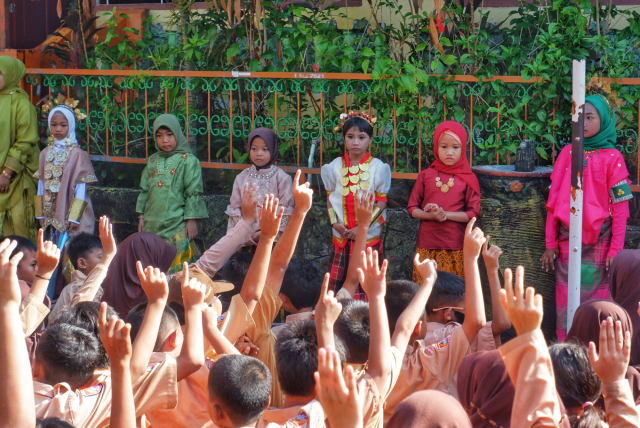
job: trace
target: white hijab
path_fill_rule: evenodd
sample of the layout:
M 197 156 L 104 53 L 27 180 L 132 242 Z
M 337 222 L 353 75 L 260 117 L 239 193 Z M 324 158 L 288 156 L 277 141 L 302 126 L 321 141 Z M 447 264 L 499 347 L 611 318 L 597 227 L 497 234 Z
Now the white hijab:
M 69 129 L 67 137 L 60 140 L 54 139 L 54 148 L 57 151 L 64 148 L 68 145 L 78 144 L 76 137 L 75 130 L 76 125 L 75 116 L 72 110 L 66 106 L 57 106 L 51 110 L 48 116 L 48 120 L 49 128 L 51 127 L 51 120 L 55 113 L 60 112 L 65 116 L 68 122 Z M 66 142 L 68 138 L 70 141 Z

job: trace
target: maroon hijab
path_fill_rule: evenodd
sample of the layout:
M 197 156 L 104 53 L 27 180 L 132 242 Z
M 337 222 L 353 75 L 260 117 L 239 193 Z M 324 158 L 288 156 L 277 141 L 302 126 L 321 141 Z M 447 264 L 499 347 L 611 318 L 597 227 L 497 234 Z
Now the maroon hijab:
M 390 420 L 386 425 L 386 428 L 473 428 L 469 418 L 460 404 L 455 398 L 450 395 L 438 390 L 426 390 L 413 393 L 399 404 L 396 408 Z
M 267 169 L 277 161 L 279 153 L 279 140 L 275 132 L 268 128 L 255 128 L 250 134 L 247 140 L 246 147 L 247 153 L 250 153 L 251 147 L 252 142 L 255 137 L 261 137 L 265 142 L 269 150 L 271 157 L 268 163 L 261 167 L 254 164 L 257 170 L 263 169 Z
M 472 171 L 469 162 L 467 158 L 466 151 L 468 136 L 466 129 L 460 123 L 453 121 L 444 121 L 435 128 L 433 140 L 434 148 L 434 160 L 430 167 L 435 169 L 439 172 L 453 175 L 463 181 L 475 192 L 481 196 L 479 183 L 477 177 Z M 438 144 L 441 137 L 446 131 L 450 131 L 459 137 L 462 145 L 462 151 L 460 159 L 454 165 L 448 166 L 441 161 L 438 154 Z
M 581 343 L 588 346 L 590 342 L 594 342 L 597 351 L 599 347 L 600 327 L 600 323 L 610 317 L 615 321 L 621 321 L 623 331 L 630 331 L 633 335 L 633 329 L 629 315 L 623 307 L 612 301 L 604 299 L 595 299 L 584 302 L 580 305 L 576 311 L 573 320 L 572 326 L 565 339 L 565 342 L 570 341 Z
M 138 304 L 147 301 L 146 295 L 141 287 L 136 268 L 136 262 L 140 261 L 143 267 L 152 266 L 157 268 L 166 273 L 170 268 L 178 250 L 155 234 L 148 232 L 139 232 L 131 235 L 119 244 L 117 248 L 117 253 L 110 265 L 104 283 L 104 294 L 102 299 L 115 309 L 121 318 L 125 318 L 131 309 Z
M 460 402 L 467 412 L 474 428 L 495 428 L 496 426 L 509 427 L 513 405 L 515 390 L 508 374 L 506 367 L 498 350 L 474 353 L 464 358 L 458 371 L 457 390 Z
M 640 315 L 638 315 L 638 304 L 640 301 L 640 287 L 637 286 L 640 281 L 640 250 L 621 250 L 614 259 L 610 267 L 609 274 L 609 289 L 612 300 L 616 302 L 626 310 L 632 322 L 634 334 L 632 342 L 631 361 L 631 365 L 640 365 Z

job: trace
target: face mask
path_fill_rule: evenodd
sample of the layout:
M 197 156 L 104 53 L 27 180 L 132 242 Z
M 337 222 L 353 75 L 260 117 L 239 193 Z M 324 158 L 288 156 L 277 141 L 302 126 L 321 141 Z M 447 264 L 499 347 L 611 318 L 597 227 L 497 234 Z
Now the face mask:
M 453 311 L 456 318 L 456 320 L 459 324 L 463 324 L 464 323 L 465 315 L 463 312 L 460 312 L 455 310 Z

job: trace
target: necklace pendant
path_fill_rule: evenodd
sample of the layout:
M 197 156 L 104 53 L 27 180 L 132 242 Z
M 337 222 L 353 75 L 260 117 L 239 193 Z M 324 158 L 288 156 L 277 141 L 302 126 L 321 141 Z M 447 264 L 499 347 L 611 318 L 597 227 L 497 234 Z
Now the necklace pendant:
M 359 165 L 356 165 L 349 167 L 349 172 L 352 174 L 356 174 L 358 173 L 360 169 Z
M 370 185 L 370 183 L 365 181 L 361 181 L 359 186 L 363 191 L 369 189 Z
M 454 180 L 452 176 L 448 181 L 448 183 L 447 183 L 449 187 L 453 187 L 454 185 Z
M 365 181 L 369 179 L 370 175 L 368 172 L 363 172 L 359 174 L 360 180 Z
M 440 181 L 437 181 L 436 183 L 436 187 L 441 188 L 443 185 L 444 184 Z
M 443 184 L 440 188 L 441 192 L 446 193 L 449 191 L 449 186 L 447 184 Z
M 342 176 L 346 176 L 348 172 L 348 168 L 346 167 L 344 167 L 340 169 L 340 175 Z
M 364 172 L 368 171 L 370 164 L 367 162 L 364 163 L 359 165 L 359 169 Z
M 350 176 L 349 179 L 351 183 L 356 184 L 360 181 L 360 177 L 357 175 L 352 175 L 354 176 Z
M 349 181 L 349 177 L 344 177 L 340 179 L 340 182 L 343 187 L 348 185 L 350 180 Z
M 350 192 L 350 188 L 348 187 L 343 187 L 341 190 L 341 192 L 343 196 L 347 196 L 349 193 Z

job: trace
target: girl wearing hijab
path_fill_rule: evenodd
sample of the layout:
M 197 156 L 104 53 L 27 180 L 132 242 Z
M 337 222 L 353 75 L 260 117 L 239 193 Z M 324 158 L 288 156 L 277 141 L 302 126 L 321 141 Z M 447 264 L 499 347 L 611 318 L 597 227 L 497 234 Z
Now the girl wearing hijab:
M 80 148 L 75 134 L 76 118 L 74 111 L 69 106 L 62 104 L 50 110 L 48 117 L 49 130 L 50 134 L 48 147 L 44 149 L 40 155 L 40 162 L 38 172 L 33 176 L 39 180 L 36 201 L 36 217 L 40 222 L 42 228 L 46 230 L 50 225 L 52 228 L 52 241 L 66 232 L 72 237 L 82 233 L 94 234 L 95 220 L 94 214 L 87 190 L 87 185 L 98 182 L 87 152 Z
M 241 204 L 242 190 L 246 184 L 250 187 L 255 183 L 258 189 L 256 195 L 258 201 L 258 210 L 260 211 L 265 195 L 272 194 L 279 199 L 279 206 L 285 208 L 276 242 L 282 233 L 288 222 L 289 218 L 293 211 L 294 203 L 292 192 L 292 178 L 280 168 L 275 165 L 279 152 L 279 140 L 275 132 L 267 128 L 257 128 L 249 135 L 246 146 L 252 166 L 242 171 L 235 179 L 232 193 L 226 213 L 229 217 L 227 231 L 231 230 L 242 218 Z M 255 246 L 260 238 L 259 223 L 257 219 L 252 226 L 253 233 L 246 246 Z
M 420 173 L 412 191 L 408 205 L 408 211 L 412 217 L 421 220 L 416 245 L 416 252 L 420 255 L 420 259 L 435 259 L 438 264 L 438 269 L 464 277 L 462 248 L 465 228 L 470 219 L 480 216 L 480 189 L 478 179 L 472 171 L 466 155 L 467 133 L 463 125 L 453 121 L 446 121 L 437 126 L 434 133 L 434 160 L 430 167 Z M 413 281 L 420 284 L 422 279 L 414 267 Z
M 628 173 L 623 156 L 615 147 L 616 139 L 615 114 L 605 99 L 596 95 L 586 97 L 584 125 L 584 149 L 582 185 L 584 196 L 582 246 L 581 302 L 592 299 L 609 299 L 608 276 L 610 263 L 624 245 L 627 219 L 629 215 L 628 200 L 632 198 L 628 178 Z M 568 294 L 568 265 L 571 186 L 571 146 L 567 145 L 561 152 L 555 164 L 551 177 L 552 183 L 547 204 L 546 251 L 541 259 L 543 269 L 553 268 L 556 272 L 556 308 L 557 318 L 556 327 L 558 339 L 562 341 L 566 333 L 566 310 Z
M 36 111 L 25 91 L 18 86 L 25 73 L 25 66 L 20 60 L 0 55 L 0 163 L 1 167 L 0 172 L 0 236 L 17 235 L 27 238 L 34 242 L 37 238 L 34 210 L 34 197 L 36 193 L 36 181 L 32 175 L 37 171 L 40 151 L 38 145 L 39 138 Z
M 200 252 L 193 241 L 198 233 L 196 219 L 208 219 L 208 212 L 202 195 L 203 191 L 202 172 L 199 160 L 192 154 L 185 136 L 182 131 L 177 117 L 171 114 L 162 114 L 155 119 L 153 128 L 157 152 L 149 157 L 141 178 L 142 191 L 137 202 L 136 211 L 139 215 L 139 224 L 138 231 L 152 232 L 173 246 L 177 252 L 168 273 L 181 271 L 184 262 L 193 263 L 199 258 Z

